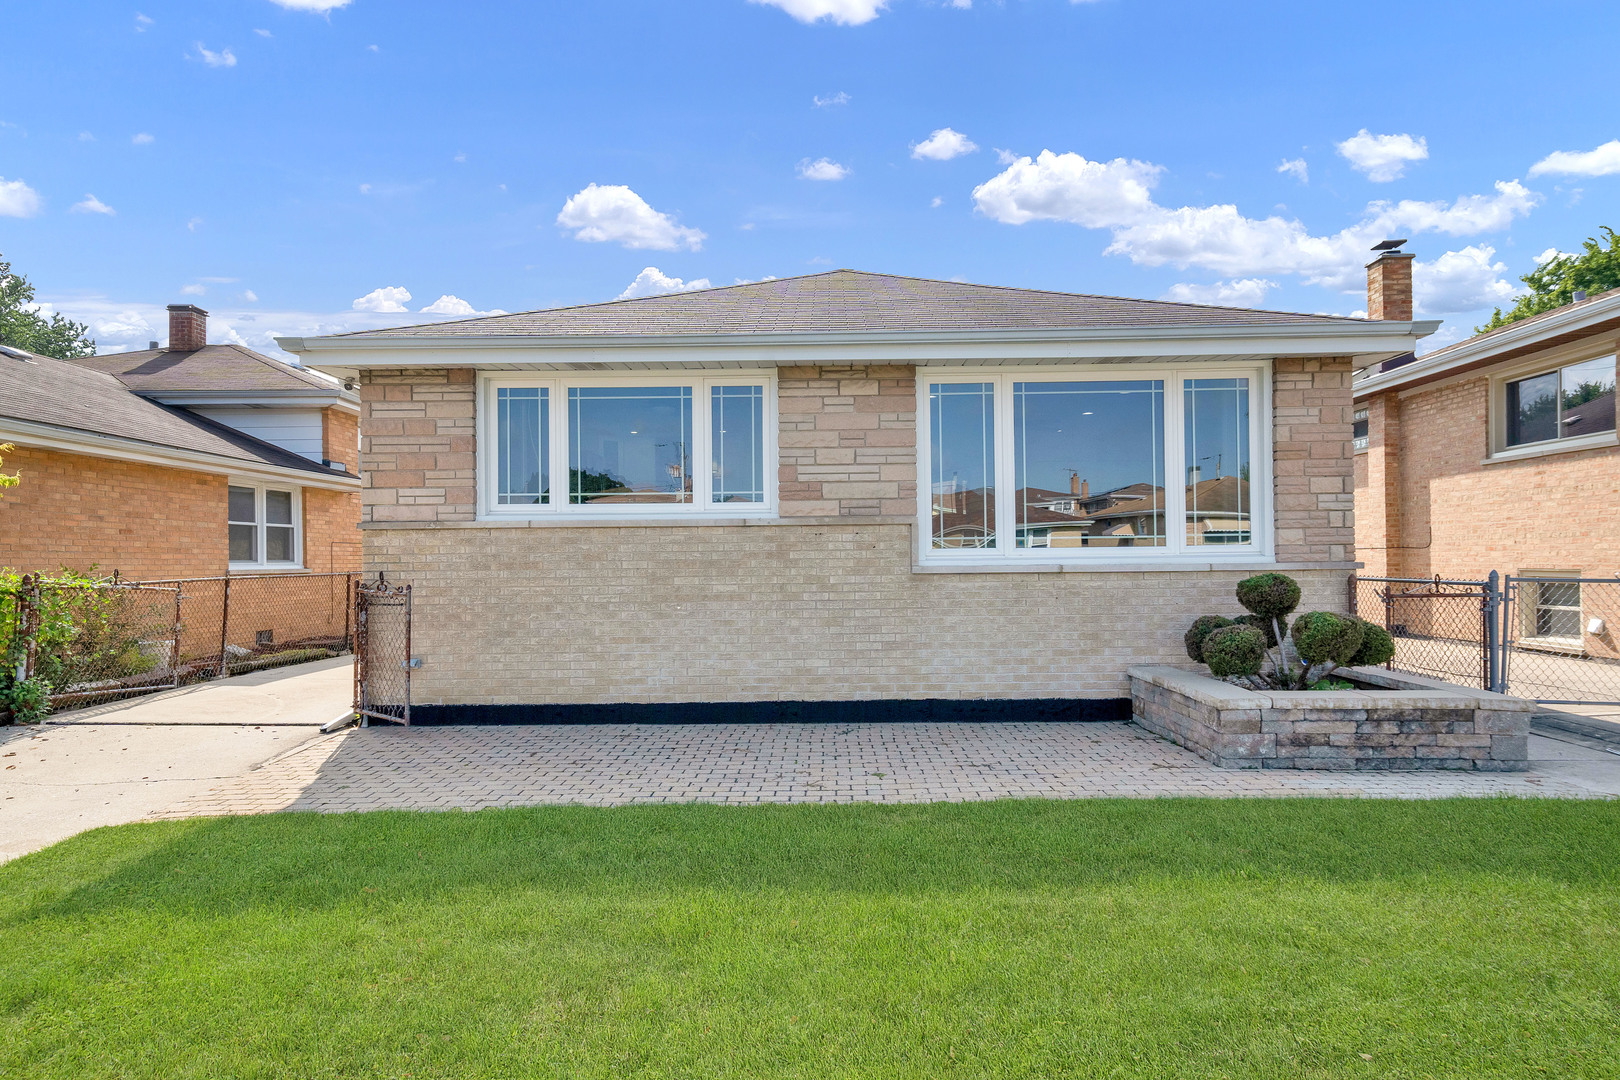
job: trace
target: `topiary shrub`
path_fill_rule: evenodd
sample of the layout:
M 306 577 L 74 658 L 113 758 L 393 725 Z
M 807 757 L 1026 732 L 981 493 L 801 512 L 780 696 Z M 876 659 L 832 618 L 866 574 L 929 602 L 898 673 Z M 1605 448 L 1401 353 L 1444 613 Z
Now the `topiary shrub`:
M 1360 619 L 1314 610 L 1301 616 L 1293 624 L 1291 639 L 1300 658 L 1310 665 L 1346 665 L 1356 656 L 1364 637 L 1364 624 Z
M 1360 646 L 1350 662 L 1350 666 L 1378 666 L 1386 663 L 1394 656 L 1395 646 L 1393 638 L 1385 628 L 1362 620 L 1364 632 Z
M 1275 648 L 1278 644 L 1277 629 L 1280 623 L 1283 635 L 1287 635 L 1287 625 L 1286 620 L 1279 619 L 1275 620 L 1254 614 L 1241 616 L 1235 621 L 1239 624 L 1252 626 L 1261 632 L 1264 636 L 1267 648 Z
M 1267 619 L 1281 619 L 1295 610 L 1301 599 L 1301 588 L 1295 580 L 1280 573 L 1265 573 L 1250 577 L 1238 583 L 1236 590 L 1237 599 L 1246 610 Z
M 1260 673 L 1265 654 L 1264 636 L 1252 626 L 1231 625 L 1214 630 L 1203 642 L 1202 655 L 1212 674 L 1219 678 L 1255 676 Z
M 1196 662 L 1203 662 L 1202 648 L 1208 636 L 1216 630 L 1233 625 L 1233 620 L 1217 615 L 1207 615 L 1197 618 L 1184 636 L 1184 641 L 1189 658 Z

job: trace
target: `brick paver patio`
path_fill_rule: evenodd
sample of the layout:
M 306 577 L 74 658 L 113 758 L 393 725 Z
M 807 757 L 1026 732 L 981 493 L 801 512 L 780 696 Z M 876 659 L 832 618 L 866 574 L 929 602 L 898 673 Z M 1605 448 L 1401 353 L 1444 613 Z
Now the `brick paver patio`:
M 768 802 L 906 802 L 1024 797 L 1314 795 L 1429 798 L 1507 794 L 1591 797 L 1620 794 L 1620 756 L 1611 775 L 1598 753 L 1599 782 L 1562 771 L 1558 761 L 1537 762 L 1524 774 L 1420 773 L 1330 773 L 1224 770 L 1129 723 L 955 724 L 445 727 L 357 729 L 311 742 L 244 776 L 224 782 L 157 815 L 164 817 L 298 810 L 332 812 L 383 809 L 464 809 L 556 803 L 599 805 L 692 801 L 744 804 Z

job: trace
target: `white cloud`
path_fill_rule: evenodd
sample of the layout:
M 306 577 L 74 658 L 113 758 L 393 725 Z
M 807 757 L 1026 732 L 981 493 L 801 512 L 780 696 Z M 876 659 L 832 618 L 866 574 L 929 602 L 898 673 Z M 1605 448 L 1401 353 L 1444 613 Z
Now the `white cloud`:
M 1408 163 L 1427 159 L 1429 155 L 1425 138 L 1406 134 L 1374 135 L 1364 128 L 1354 136 L 1337 144 L 1338 151 L 1355 169 L 1366 174 L 1369 180 L 1376 182 L 1389 182 L 1401 177 Z
M 912 158 L 919 160 L 945 161 L 979 150 L 978 146 L 965 136 L 948 127 L 934 130 L 928 138 L 912 146 Z
M 235 67 L 238 60 L 229 48 L 224 48 L 217 52 L 208 49 L 199 41 L 195 46 L 201 60 L 210 67 Z
M 79 141 L 84 142 L 91 142 L 95 141 L 95 137 L 90 131 L 82 131 L 78 137 Z
M 153 19 L 139 12 L 135 16 L 135 32 L 143 32 L 154 23 Z
M 1496 251 L 1489 245 L 1470 245 L 1458 251 L 1448 251 L 1432 262 L 1415 261 L 1413 267 L 1415 305 L 1420 314 L 1432 316 L 1472 311 L 1511 303 L 1524 289 L 1508 282 L 1501 276 L 1507 269 L 1504 263 L 1492 261 Z
M 0 216 L 22 218 L 35 216 L 41 211 L 43 203 L 37 192 L 20 179 L 9 181 L 0 176 Z
M 1576 253 L 1563 252 L 1555 247 L 1550 247 L 1533 257 L 1533 260 L 1537 266 L 1544 265 L 1556 258 L 1563 258 L 1574 257 Z
M 454 155 L 452 160 L 457 163 L 465 163 L 467 159 L 467 156 L 465 152 L 459 152 Z
M 1312 235 L 1301 222 L 1276 216 L 1260 219 L 1245 218 L 1233 204 L 1171 209 L 1154 203 L 1151 191 L 1164 169 L 1141 161 L 1092 162 L 1077 154 L 1043 152 L 1037 159 L 1022 158 L 973 191 L 977 209 L 994 220 L 1014 225 L 1036 220 L 1059 220 L 1114 232 L 1105 253 L 1125 255 L 1138 264 L 1204 268 L 1229 279 L 1298 273 L 1309 283 L 1344 289 L 1355 287 L 1370 244 L 1387 237 L 1429 232 L 1458 236 L 1501 230 L 1537 205 L 1542 197 L 1516 181 L 1497 182 L 1495 195 L 1468 195 L 1451 202 L 1370 202 L 1360 223 L 1326 236 Z
M 1261 304 L 1269 290 L 1276 287 L 1276 282 L 1259 278 L 1249 278 L 1203 284 L 1178 283 L 1172 287 L 1160 298 L 1167 301 L 1253 308 Z
M 273 36 L 272 32 L 266 29 L 255 28 L 254 33 L 259 36 L 265 38 L 272 38 Z
M 135 145 L 147 145 L 155 142 L 155 137 L 148 133 L 138 133 L 132 137 L 131 142 Z
M 665 274 L 656 267 L 648 266 L 642 270 L 626 289 L 615 298 L 621 300 L 639 297 L 700 290 L 712 287 L 709 279 L 701 278 L 687 281 Z
M 840 25 L 860 25 L 870 21 L 887 8 L 888 0 L 749 0 L 753 3 L 778 7 L 797 20 L 809 24 L 824 18 Z
M 351 306 L 354 311 L 381 313 L 402 313 L 410 310 L 404 305 L 412 299 L 411 293 L 404 287 L 393 286 L 379 288 L 353 301 Z
M 93 194 L 87 193 L 84 200 L 72 205 L 70 212 L 89 213 L 111 216 L 116 214 L 115 210 L 101 201 Z
M 503 309 L 494 309 L 483 311 L 476 309 L 468 302 L 452 294 L 443 294 L 435 302 L 420 309 L 420 313 L 457 317 L 471 317 L 506 314 Z
M 242 292 L 241 297 L 244 301 L 251 303 L 257 303 L 259 298 L 253 290 L 249 289 Z
M 1612 140 L 1589 151 L 1582 152 L 1556 151 L 1531 166 L 1528 175 L 1533 177 L 1545 174 L 1596 177 L 1620 173 L 1620 140 Z
M 556 220 L 560 227 L 574 230 L 574 239 L 587 242 L 616 242 L 629 249 L 677 250 L 684 247 L 694 251 L 699 250 L 707 235 L 699 230 L 678 225 L 669 215 L 656 211 L 628 186 L 591 184 L 568 199 Z
M 823 157 L 812 162 L 808 157 L 798 162 L 797 171 L 802 178 L 817 181 L 839 181 L 847 177 L 852 172 L 850 168 Z
M 1120 158 L 1106 163 L 1090 161 L 1077 153 L 1056 154 L 1044 149 L 1037 158 L 1021 157 L 1009 165 L 1006 170 L 975 188 L 972 194 L 978 209 L 994 220 L 1009 224 L 1022 224 L 1035 220 L 1063 220 L 1091 228 L 1115 227 L 1144 219 L 1158 210 L 1150 193 L 1163 170 L 1161 166 Z
M 352 0 L 271 0 L 275 4 L 286 9 L 312 12 L 322 14 L 326 14 L 333 10 L 342 8 L 348 5 Z
M 939 208 L 944 202 L 943 197 L 937 196 L 931 200 L 930 205 L 931 208 Z
M 367 51 L 370 51 L 374 53 L 380 53 L 380 46 L 376 44 L 370 44 L 366 46 Z
M 1011 165 L 1020 159 L 1020 155 L 1012 151 L 1000 148 L 996 148 L 994 152 L 996 156 L 998 163 L 1003 166 Z
M 815 107 L 824 107 L 845 105 L 851 100 L 851 96 L 846 92 L 840 91 L 826 97 L 815 95 L 812 100 Z
M 205 222 L 201 217 L 193 217 L 187 221 L 187 229 L 191 232 L 196 232 L 197 228 Z
M 181 287 L 180 292 L 182 295 L 193 296 L 203 296 L 206 292 L 206 287 L 201 284 L 192 283 Z
M 369 194 L 372 189 L 372 185 L 368 183 L 363 183 L 357 186 L 360 194 L 365 195 Z
M 1302 157 L 1295 159 L 1285 159 L 1277 168 L 1277 173 L 1290 175 L 1302 183 L 1308 183 L 1308 164 Z

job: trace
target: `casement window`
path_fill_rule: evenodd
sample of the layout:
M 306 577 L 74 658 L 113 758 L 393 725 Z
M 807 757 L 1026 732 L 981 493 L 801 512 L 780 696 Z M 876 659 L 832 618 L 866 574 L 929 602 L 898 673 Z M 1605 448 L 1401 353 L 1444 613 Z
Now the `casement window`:
M 288 568 L 302 565 L 300 491 L 296 488 L 231 484 L 228 488 L 228 533 L 229 563 L 232 570 L 263 568 Z
M 1504 427 L 1503 448 L 1511 448 L 1612 433 L 1615 427 L 1616 357 L 1609 355 L 1502 382 Z
M 1265 369 L 1030 369 L 1015 373 L 944 370 L 919 373 L 920 456 L 920 520 L 925 530 L 925 561 L 982 560 L 986 558 L 1092 561 L 1259 556 L 1270 550 L 1269 415 Z
M 768 375 L 704 378 L 638 375 L 610 378 L 489 377 L 481 394 L 480 483 L 483 515 L 490 517 L 566 515 L 733 515 L 775 512 L 775 390 Z
M 1369 409 L 1365 408 L 1354 409 L 1352 430 L 1353 442 L 1353 449 L 1358 450 L 1368 449 L 1370 443 L 1369 416 Z

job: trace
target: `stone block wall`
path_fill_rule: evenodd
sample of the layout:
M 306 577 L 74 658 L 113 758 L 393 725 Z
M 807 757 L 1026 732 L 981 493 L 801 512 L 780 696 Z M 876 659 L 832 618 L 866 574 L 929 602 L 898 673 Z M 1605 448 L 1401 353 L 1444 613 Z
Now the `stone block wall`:
M 371 370 L 364 372 L 361 387 L 362 520 L 369 522 L 425 522 L 470 521 L 476 517 L 476 372 L 470 368 Z
M 1350 357 L 1277 359 L 1273 368 L 1273 411 L 1276 556 L 1282 563 L 1348 563 L 1355 558 L 1352 371 Z
M 780 513 L 784 516 L 913 516 L 916 512 L 916 368 L 904 366 L 784 367 L 778 373 Z

